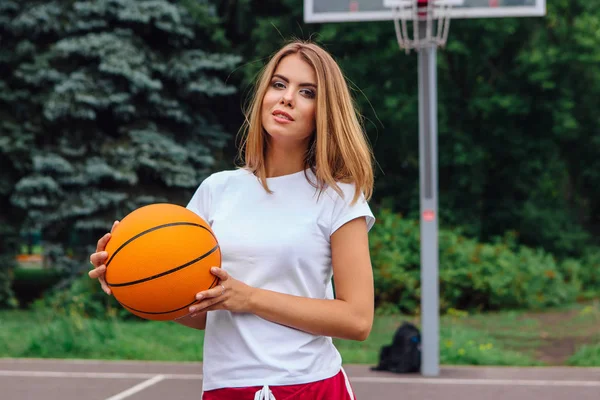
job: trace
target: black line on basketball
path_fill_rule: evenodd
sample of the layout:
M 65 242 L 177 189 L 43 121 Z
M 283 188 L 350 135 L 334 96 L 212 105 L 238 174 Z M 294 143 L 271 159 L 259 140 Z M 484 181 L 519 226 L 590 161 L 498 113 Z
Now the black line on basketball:
M 129 309 L 140 313 L 158 315 L 162 314 L 166 314 L 174 312 L 179 311 L 187 307 L 188 307 L 197 302 L 197 300 L 195 300 L 190 303 L 180 308 L 174 310 L 161 312 L 151 312 L 134 309 L 133 307 L 124 304 L 120 302 L 119 303 L 123 306 Z M 214 287 L 220 278 L 216 277 L 215 278 L 212 283 L 209 287 L 209 289 Z
M 133 308 L 129 306 L 122 303 L 119 303 L 122 305 L 134 311 L 147 314 L 165 314 L 173 312 L 179 311 L 184 308 L 188 307 L 197 302 L 197 300 L 195 300 L 190 303 L 180 308 L 174 310 L 161 312 L 151 312 L 139 310 Z M 220 278 L 216 277 L 215 278 L 212 283 L 209 287 L 209 289 L 214 287 Z
M 135 240 L 144 235 L 157 230 L 160 229 L 175 226 L 193 226 L 201 228 L 206 230 L 216 239 L 213 233 L 209 229 L 202 225 L 193 223 L 185 222 L 177 222 L 173 223 L 170 223 L 156 226 L 140 233 L 134 236 L 125 242 L 114 252 L 105 265 L 108 267 L 110 263 L 123 248 L 130 243 Z
M 188 307 L 197 302 L 197 300 L 195 300 L 190 303 L 180 308 L 168 311 L 158 312 L 151 312 L 147 311 L 139 310 L 136 309 L 126 305 L 127 304 L 119 303 L 123 306 L 127 308 L 136 312 L 155 315 L 166 314 L 174 312 L 179 311 L 187 307 Z
M 216 246 L 206 253 L 199 257 L 195 259 L 184 264 L 167 271 L 162 272 L 158 274 L 130 282 L 118 283 L 115 284 L 107 282 L 107 285 L 114 287 L 122 287 L 141 283 L 155 279 L 172 273 L 187 267 L 205 258 L 216 251 L 219 247 L 218 243 Z

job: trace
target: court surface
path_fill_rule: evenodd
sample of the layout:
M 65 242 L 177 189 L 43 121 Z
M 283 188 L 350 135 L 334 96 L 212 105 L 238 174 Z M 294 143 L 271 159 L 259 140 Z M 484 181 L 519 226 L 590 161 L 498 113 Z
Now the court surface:
M 69 360 L 12 359 L 0 358 L 0 400 L 123 400 L 158 400 L 199 399 L 201 394 L 201 363 L 173 363 L 126 361 Z M 472 400 L 600 400 L 600 368 L 571 368 L 555 367 L 533 368 L 486 367 L 442 367 L 439 377 L 427 378 L 417 374 L 404 375 L 370 371 L 368 365 L 346 365 L 345 369 L 349 377 L 358 400 Z

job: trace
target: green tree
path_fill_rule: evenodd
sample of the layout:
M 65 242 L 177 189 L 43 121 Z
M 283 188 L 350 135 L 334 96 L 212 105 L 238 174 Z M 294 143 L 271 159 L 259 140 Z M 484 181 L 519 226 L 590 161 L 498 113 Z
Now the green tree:
M 0 191 L 5 216 L 22 213 L 22 219 L 10 222 L 14 229 L 36 229 L 42 232 L 53 265 L 70 268 L 81 267 L 90 245 L 117 220 L 141 205 L 163 201 L 184 204 L 200 181 L 219 165 L 223 148 L 231 136 L 221 126 L 228 116 L 218 111 L 226 108 L 229 98 L 237 89 L 225 80 L 241 59 L 229 53 L 212 6 L 206 1 L 182 2 L 162 0 L 97 0 L 93 1 L 3 1 L 0 7 L 2 45 L 0 49 L 0 110 L 2 114 L 0 150 L 3 154 Z
M 548 3 L 548 15 L 542 18 L 460 21 L 454 24 L 448 49 L 441 53 L 440 64 L 440 127 L 442 181 L 445 206 L 452 210 L 456 221 L 471 221 L 477 228 L 476 233 L 485 239 L 511 229 L 518 231 L 522 242 L 544 248 L 559 256 L 580 256 L 600 222 L 598 211 L 598 150 L 598 95 L 600 88 L 596 65 L 600 55 L 598 29 L 599 11 L 584 1 L 558 1 Z
M 510 231 L 517 231 L 521 243 L 547 250 L 559 256 L 579 256 L 596 235 L 600 226 L 599 160 L 598 105 L 600 91 L 598 76 L 600 11 L 589 2 L 561 0 L 549 3 L 546 17 L 461 20 L 453 21 L 447 48 L 438 52 L 438 89 L 440 221 L 444 226 L 462 226 L 467 234 L 486 241 Z M 408 217 L 416 217 L 419 209 L 417 57 L 414 53 L 408 56 L 398 48 L 392 22 L 304 24 L 302 20 L 302 0 L 232 0 L 218 2 L 218 9 L 226 34 L 246 61 L 239 73 L 248 85 L 265 58 L 289 38 L 313 39 L 328 49 L 337 58 L 353 87 L 378 163 L 375 203 L 386 202 Z

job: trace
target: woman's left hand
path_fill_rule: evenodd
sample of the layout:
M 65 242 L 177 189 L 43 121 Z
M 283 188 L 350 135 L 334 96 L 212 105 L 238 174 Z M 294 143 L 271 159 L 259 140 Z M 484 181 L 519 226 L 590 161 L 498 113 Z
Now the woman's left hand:
M 196 298 L 199 302 L 189 307 L 190 315 L 193 317 L 207 311 L 220 310 L 227 310 L 233 312 L 248 312 L 249 308 L 249 301 L 253 288 L 240 281 L 233 278 L 222 268 L 212 267 L 210 273 L 219 278 L 218 284 L 213 288 L 197 293 Z

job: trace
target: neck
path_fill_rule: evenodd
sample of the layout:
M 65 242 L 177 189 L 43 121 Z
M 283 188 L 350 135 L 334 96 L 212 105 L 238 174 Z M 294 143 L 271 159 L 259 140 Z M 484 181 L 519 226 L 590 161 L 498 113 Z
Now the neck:
M 266 156 L 266 173 L 268 178 L 292 174 L 301 171 L 305 169 L 305 160 L 307 145 L 290 147 L 285 147 L 273 145 L 269 142 L 268 150 Z

